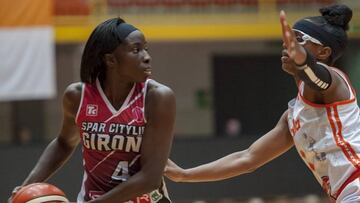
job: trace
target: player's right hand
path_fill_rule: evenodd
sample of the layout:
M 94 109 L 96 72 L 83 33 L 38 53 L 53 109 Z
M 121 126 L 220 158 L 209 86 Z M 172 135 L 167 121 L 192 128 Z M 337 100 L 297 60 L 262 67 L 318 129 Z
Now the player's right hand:
M 16 186 L 13 190 L 11 195 L 9 199 L 8 197 L 8 203 L 12 203 L 12 199 L 16 194 L 22 187 L 23 186 Z
M 287 52 L 287 50 L 284 46 L 284 50 L 282 52 L 281 63 L 282 61 L 282 69 L 289 74 L 293 76 L 295 75 L 296 69 L 296 64 L 294 62 L 289 56 Z
M 284 46 L 287 52 L 287 57 L 289 57 L 295 64 L 299 66 L 304 64 L 306 60 L 307 56 L 307 54 L 305 48 L 301 45 L 299 43 L 296 38 L 296 36 L 294 32 L 290 26 L 289 25 L 286 19 L 286 15 L 283 9 L 280 13 L 280 22 L 282 30 L 282 35 Z
M 185 171 L 184 169 L 180 167 L 172 161 L 173 160 L 168 159 L 164 172 L 165 176 L 171 180 L 175 182 L 180 182 L 182 181 L 184 177 Z

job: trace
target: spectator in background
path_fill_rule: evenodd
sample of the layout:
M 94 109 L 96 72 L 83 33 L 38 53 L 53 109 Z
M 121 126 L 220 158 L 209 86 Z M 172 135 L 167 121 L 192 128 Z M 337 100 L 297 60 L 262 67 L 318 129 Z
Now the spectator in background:
M 24 126 L 22 127 L 21 127 L 19 131 L 17 133 L 17 138 L 16 142 L 20 145 L 27 145 L 31 143 L 32 141 L 32 135 L 31 131 L 28 127 Z
M 236 118 L 229 118 L 226 123 L 225 130 L 226 135 L 230 137 L 237 137 L 241 134 L 242 128 L 242 126 L 240 120 Z
M 338 69 L 331 66 L 343 53 L 347 43 L 347 34 L 348 24 L 352 17 L 352 10 L 344 5 L 333 5 L 320 9 L 322 16 L 307 17 L 297 21 L 291 29 L 287 22 L 285 13 L 281 11 L 280 16 L 284 46 L 282 61 L 282 69 L 293 77 L 298 87 L 298 96 L 288 103 L 288 109 L 284 112 L 276 126 L 270 131 L 253 143 L 248 149 L 230 154 L 213 162 L 185 170 L 169 160 L 165 172 L 170 179 L 179 182 L 196 182 L 221 180 L 251 172 L 286 152 L 294 145 L 305 163 L 312 172 L 327 194 L 336 202 L 349 203 L 360 202 L 360 111 L 356 101 L 355 92 L 350 83 L 349 79 Z
M 142 203 L 150 203 L 154 201 L 170 202 L 165 185 L 162 179 L 163 171 L 169 154 L 173 136 L 173 128 L 175 117 L 175 98 L 171 89 L 162 84 L 148 78 L 151 74 L 151 58 L 148 52 L 148 46 L 143 33 L 133 26 L 126 23 L 120 18 L 112 18 L 98 25 L 92 33 L 86 44 L 81 61 L 81 82 L 70 84 L 65 91 L 63 98 L 63 125 L 59 134 L 46 148 L 35 167 L 24 181 L 22 186 L 32 183 L 47 181 L 70 157 L 80 142 L 82 146 L 84 171 L 82 187 L 77 199 L 77 203 L 110 203 L 131 201 Z M 18 190 L 21 186 L 15 189 L 14 194 Z

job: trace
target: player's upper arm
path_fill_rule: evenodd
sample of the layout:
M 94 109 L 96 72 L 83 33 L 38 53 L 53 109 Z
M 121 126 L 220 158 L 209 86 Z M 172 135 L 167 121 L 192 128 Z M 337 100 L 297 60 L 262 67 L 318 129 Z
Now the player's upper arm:
M 82 89 L 82 83 L 73 83 L 68 86 L 64 93 L 63 98 L 63 120 L 62 127 L 60 133 L 58 137 L 58 140 L 67 146 L 72 147 L 76 146 L 79 142 L 78 130 L 75 121 L 77 112 L 80 105 Z
M 288 127 L 287 121 L 287 117 L 288 111 L 285 111 L 278 122 L 276 126 L 270 131 L 256 141 L 248 148 L 247 153 L 249 164 L 255 169 L 265 164 L 270 161 L 289 150 L 293 145 L 293 140 Z
M 145 113 L 147 121 L 143 138 L 141 152 L 141 157 L 142 169 L 155 178 L 161 178 L 163 173 L 164 168 L 170 152 L 173 135 L 173 131 L 175 119 L 175 97 L 173 91 L 169 88 L 154 81 L 149 84 L 149 89 L 147 93 L 145 104 Z

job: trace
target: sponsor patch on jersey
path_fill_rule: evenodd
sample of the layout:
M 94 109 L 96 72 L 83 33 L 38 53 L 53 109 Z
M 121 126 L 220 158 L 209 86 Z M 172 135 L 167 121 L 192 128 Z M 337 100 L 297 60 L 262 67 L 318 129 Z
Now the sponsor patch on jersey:
M 156 190 L 152 192 L 151 191 L 150 195 L 152 202 L 156 202 L 155 203 L 159 201 L 161 198 L 162 200 L 163 195 L 157 190 Z
M 98 114 L 98 105 L 90 104 L 88 104 L 86 108 L 86 116 L 97 116 Z

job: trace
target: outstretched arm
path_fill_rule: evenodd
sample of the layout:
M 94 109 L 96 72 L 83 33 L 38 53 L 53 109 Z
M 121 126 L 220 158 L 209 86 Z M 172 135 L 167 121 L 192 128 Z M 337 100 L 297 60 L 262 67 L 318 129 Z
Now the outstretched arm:
M 256 141 L 246 150 L 235 152 L 217 160 L 197 167 L 186 169 L 185 170 L 179 167 L 169 159 L 165 172 L 165 175 L 172 180 L 178 182 L 196 182 L 217 181 L 237 176 L 242 174 L 251 172 L 284 153 L 293 146 L 293 141 L 287 125 L 287 110 L 282 116 L 276 126 L 270 131 Z

